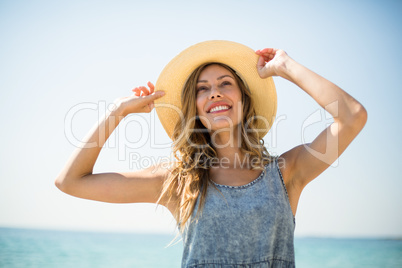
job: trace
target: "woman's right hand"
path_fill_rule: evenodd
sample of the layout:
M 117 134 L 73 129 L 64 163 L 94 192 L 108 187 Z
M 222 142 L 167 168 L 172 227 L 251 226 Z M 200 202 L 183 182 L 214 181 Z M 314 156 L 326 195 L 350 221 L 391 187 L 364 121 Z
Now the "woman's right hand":
M 124 116 L 125 116 L 131 113 L 147 113 L 151 112 L 154 107 L 154 100 L 155 100 L 165 95 L 164 91 L 160 91 L 154 92 L 154 85 L 149 81 L 147 84 L 149 88 L 142 86 L 137 87 L 132 90 L 133 94 L 132 96 L 124 97 L 119 98 L 114 101 L 115 109 L 119 109 Z

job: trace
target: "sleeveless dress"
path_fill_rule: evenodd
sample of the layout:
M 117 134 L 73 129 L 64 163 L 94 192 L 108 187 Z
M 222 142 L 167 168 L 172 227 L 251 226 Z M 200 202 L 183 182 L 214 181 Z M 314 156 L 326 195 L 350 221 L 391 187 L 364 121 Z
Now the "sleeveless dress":
M 259 177 L 253 181 L 243 186 L 231 186 L 216 184 L 208 186 L 204 207 L 201 214 L 196 217 L 198 203 L 182 234 L 184 248 L 182 262 L 182 267 L 195 268 L 205 267 L 210 268 L 224 267 L 229 268 L 242 267 L 246 268 L 273 267 L 295 267 L 294 244 L 294 233 L 295 223 L 285 186 L 278 165 L 277 159 L 266 165 Z

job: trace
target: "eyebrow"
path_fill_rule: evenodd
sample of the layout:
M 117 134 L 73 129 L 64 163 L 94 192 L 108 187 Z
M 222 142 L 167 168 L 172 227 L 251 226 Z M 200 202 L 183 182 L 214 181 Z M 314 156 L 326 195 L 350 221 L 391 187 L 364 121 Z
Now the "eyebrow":
M 220 80 L 226 77 L 229 77 L 233 79 L 234 80 L 235 80 L 232 76 L 228 75 L 223 75 L 219 77 L 218 76 L 217 80 Z M 201 80 L 197 81 L 197 83 L 206 83 L 209 81 L 205 80 Z

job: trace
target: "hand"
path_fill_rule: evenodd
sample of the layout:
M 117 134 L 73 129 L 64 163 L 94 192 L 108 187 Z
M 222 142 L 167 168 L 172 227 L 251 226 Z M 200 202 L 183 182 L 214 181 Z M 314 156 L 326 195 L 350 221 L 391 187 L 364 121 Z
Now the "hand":
M 269 48 L 265 48 L 255 52 L 259 57 L 257 65 L 257 69 L 258 73 L 261 78 L 266 78 L 272 76 L 280 76 L 283 71 L 286 70 L 286 63 L 289 58 L 285 51 L 279 49 Z
M 154 100 L 155 100 L 165 95 L 163 91 L 154 92 L 154 85 L 149 81 L 147 84 L 149 88 L 142 86 L 137 87 L 132 90 L 133 92 L 133 96 L 119 98 L 114 101 L 115 106 L 116 104 L 116 109 L 120 109 L 124 116 L 133 113 L 147 113 L 151 112 L 154 107 Z

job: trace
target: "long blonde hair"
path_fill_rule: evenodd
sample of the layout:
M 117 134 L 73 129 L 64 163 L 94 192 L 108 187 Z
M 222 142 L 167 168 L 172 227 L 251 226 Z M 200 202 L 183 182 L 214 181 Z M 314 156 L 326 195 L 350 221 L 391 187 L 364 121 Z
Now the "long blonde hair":
M 199 196 L 200 196 L 199 207 L 197 211 L 197 216 L 203 207 L 208 187 L 211 183 L 209 173 L 209 169 L 211 166 L 211 159 L 217 158 L 217 153 L 213 146 L 209 133 L 197 116 L 196 103 L 196 86 L 200 75 L 203 70 L 210 65 L 217 64 L 229 70 L 235 78 L 238 85 L 241 91 L 242 101 L 243 119 L 241 123 L 241 151 L 253 161 L 253 165 L 261 168 L 272 160 L 267 150 L 264 145 L 264 141 L 258 137 L 258 133 L 247 129 L 255 130 L 257 121 L 250 92 L 236 72 L 228 66 L 220 63 L 207 63 L 198 67 L 189 77 L 182 90 L 181 101 L 183 115 L 183 119 L 176 123 L 172 137 L 173 141 L 173 154 L 177 161 L 164 183 L 162 191 L 158 202 L 163 199 L 170 201 L 174 197 L 177 205 L 174 216 L 179 224 L 179 226 L 181 232 L 193 213 Z M 205 131 L 192 131 L 195 129 Z

